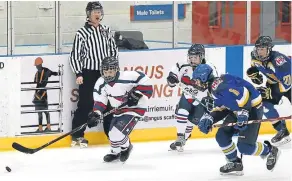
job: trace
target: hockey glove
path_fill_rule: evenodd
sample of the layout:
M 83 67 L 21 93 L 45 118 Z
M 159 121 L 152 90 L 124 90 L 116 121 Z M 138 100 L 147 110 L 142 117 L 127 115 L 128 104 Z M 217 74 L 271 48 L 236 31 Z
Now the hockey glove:
M 87 123 L 89 128 L 95 127 L 96 126 L 101 122 L 103 118 L 102 119 L 102 115 L 100 111 L 93 111 L 89 113 Z
M 259 72 L 256 67 L 250 67 L 249 69 L 248 67 L 247 73 L 248 77 L 252 80 L 252 82 L 258 85 L 262 84 L 263 82 L 263 77 Z
M 234 128 L 239 130 L 241 131 L 245 131 L 243 130 L 247 129 L 247 123 L 249 115 L 248 111 L 243 109 L 244 110 L 239 111 L 236 113 L 237 117 L 237 124 Z
M 263 87 L 258 87 L 257 89 L 260 93 L 263 99 L 264 99 L 268 100 L 273 99 L 272 94 L 271 88 Z
M 132 106 L 136 106 L 138 103 L 140 99 L 143 95 L 141 95 L 141 94 L 134 91 L 130 91 L 132 92 L 129 92 L 127 100 L 127 104 L 130 108 Z
M 177 77 L 174 73 L 170 72 L 167 78 L 167 82 L 170 87 L 175 87 L 176 84 L 180 82 L 179 81 Z
M 213 117 L 207 113 L 205 113 L 201 118 L 199 122 L 198 127 L 200 131 L 206 134 L 208 134 L 212 127 L 213 123 Z

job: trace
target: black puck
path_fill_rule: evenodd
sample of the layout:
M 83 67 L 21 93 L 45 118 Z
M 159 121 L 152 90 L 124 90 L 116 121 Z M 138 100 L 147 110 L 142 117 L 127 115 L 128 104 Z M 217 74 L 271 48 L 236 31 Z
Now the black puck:
M 6 167 L 7 172 L 11 172 L 11 168 L 7 166 Z

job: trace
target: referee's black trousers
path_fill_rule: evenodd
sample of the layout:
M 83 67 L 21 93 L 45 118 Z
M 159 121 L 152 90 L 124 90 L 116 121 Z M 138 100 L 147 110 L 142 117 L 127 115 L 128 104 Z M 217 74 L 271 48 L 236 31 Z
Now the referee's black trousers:
M 79 85 L 79 100 L 77 104 L 77 109 L 76 109 L 72 123 L 72 129 L 74 129 L 87 122 L 88 115 L 93 109 L 94 102 L 93 97 L 93 92 L 95 84 L 98 79 L 101 75 L 99 70 L 91 70 L 83 69 L 83 84 Z M 86 128 L 85 128 L 81 130 L 72 135 L 74 138 L 84 137 L 84 132 Z M 111 118 L 112 115 L 105 117 L 104 122 L 104 124 L 110 124 Z M 105 129 L 105 134 L 108 135 L 108 131 L 109 130 Z M 110 106 L 107 106 L 108 110 Z M 103 126 L 107 128 L 107 125 Z M 105 112 L 107 111 L 106 109 Z

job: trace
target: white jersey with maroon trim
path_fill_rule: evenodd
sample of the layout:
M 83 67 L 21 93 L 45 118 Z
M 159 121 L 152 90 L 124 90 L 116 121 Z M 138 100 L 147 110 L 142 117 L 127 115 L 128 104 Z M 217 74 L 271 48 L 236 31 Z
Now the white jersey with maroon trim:
M 101 76 L 97 81 L 95 85 L 93 94 L 94 98 L 94 110 L 98 110 L 102 112 L 104 111 L 109 100 L 112 107 L 118 107 L 127 100 L 127 96 L 130 91 L 134 90 L 142 95 L 143 95 L 138 102 L 137 106 L 127 107 L 127 106 L 117 111 L 113 116 L 120 116 L 126 114 L 137 116 L 141 116 L 140 117 L 144 115 L 146 111 L 148 99 L 152 96 L 153 91 L 153 87 L 149 77 L 143 73 L 136 71 L 117 71 L 117 75 L 115 80 L 109 83 L 105 82 L 105 81 Z

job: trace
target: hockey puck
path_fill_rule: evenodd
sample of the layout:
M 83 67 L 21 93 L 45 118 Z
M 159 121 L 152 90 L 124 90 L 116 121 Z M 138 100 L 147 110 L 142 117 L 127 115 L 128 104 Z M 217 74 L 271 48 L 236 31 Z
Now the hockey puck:
M 11 168 L 7 166 L 6 167 L 7 172 L 11 172 Z

